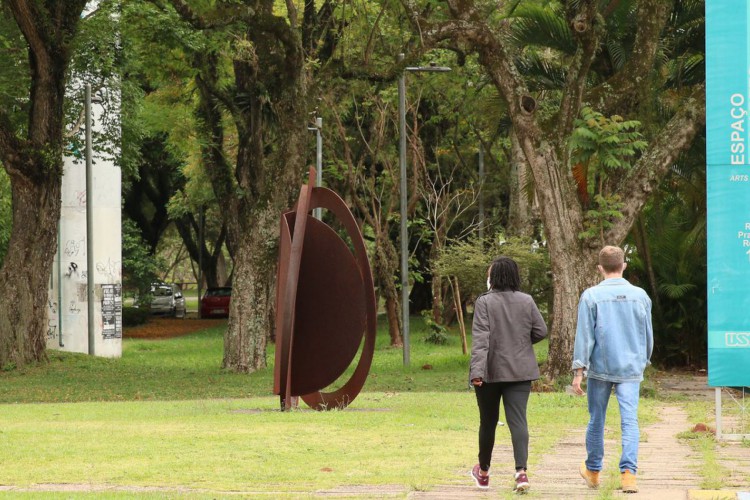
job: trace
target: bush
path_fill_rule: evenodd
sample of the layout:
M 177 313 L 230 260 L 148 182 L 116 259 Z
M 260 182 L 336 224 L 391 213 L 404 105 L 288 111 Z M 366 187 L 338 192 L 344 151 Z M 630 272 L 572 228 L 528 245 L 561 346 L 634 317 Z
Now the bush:
M 139 325 L 144 324 L 148 321 L 150 314 L 150 310 L 146 308 L 123 307 L 122 312 L 123 326 L 130 327 Z
M 139 230 L 134 222 L 126 217 L 122 219 L 122 256 L 123 288 L 137 291 L 138 304 L 148 306 L 151 300 L 150 292 L 151 284 L 157 280 L 158 270 L 164 267 L 162 262 L 156 257 L 149 253 L 148 245 L 144 242 Z
M 504 256 L 514 259 L 519 267 L 521 282 L 521 290 L 532 295 L 542 313 L 546 318 L 547 306 L 552 301 L 552 285 L 548 252 L 546 248 L 527 238 L 505 237 L 501 232 L 490 241 L 475 239 L 453 242 L 446 246 L 432 263 L 436 270 L 443 276 L 454 276 L 458 278 L 463 298 L 472 301 L 486 290 L 487 270 L 495 257 Z
M 438 345 L 444 345 L 448 343 L 448 336 L 446 327 L 435 322 L 432 316 L 432 311 L 428 310 L 423 310 L 421 313 L 426 329 L 426 333 L 425 342 Z

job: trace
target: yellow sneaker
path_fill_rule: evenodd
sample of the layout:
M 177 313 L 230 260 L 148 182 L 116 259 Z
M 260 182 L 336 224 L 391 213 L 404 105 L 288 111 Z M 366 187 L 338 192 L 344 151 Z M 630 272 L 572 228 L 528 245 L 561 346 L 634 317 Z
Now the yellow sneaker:
M 636 475 L 629 471 L 630 470 L 626 470 L 621 473 L 621 488 L 624 493 L 638 493 L 638 488 L 636 482 Z
M 599 471 L 594 471 L 588 470 L 586 466 L 584 461 L 581 465 L 579 471 L 581 476 L 585 481 L 588 487 L 594 489 L 599 488 Z

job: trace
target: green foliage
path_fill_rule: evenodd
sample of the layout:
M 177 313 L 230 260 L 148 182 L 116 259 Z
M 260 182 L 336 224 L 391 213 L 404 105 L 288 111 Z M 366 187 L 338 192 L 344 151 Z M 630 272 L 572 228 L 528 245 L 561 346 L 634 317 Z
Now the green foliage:
M 434 321 L 431 310 L 422 310 L 421 314 L 426 331 L 425 342 L 437 345 L 444 345 L 448 343 L 448 331 L 445 326 Z
M 573 54 L 576 49 L 575 39 L 569 25 L 566 21 L 561 5 L 557 4 L 544 6 L 540 4 L 527 4 L 519 8 L 514 14 L 515 20 L 512 31 L 512 39 L 517 46 L 522 47 L 535 46 L 553 50 L 565 54 Z
M 704 140 L 696 140 L 690 151 L 679 158 L 672 170 L 647 206 L 633 229 L 629 242 L 637 248 L 628 267 L 629 278 L 648 290 L 652 298 L 655 344 L 654 361 L 663 366 L 705 366 L 707 344 L 707 277 L 705 145 Z
M 604 232 L 614 225 L 615 219 L 622 218 L 621 209 L 623 205 L 619 195 L 604 196 L 597 193 L 594 197 L 593 208 L 587 211 L 585 215 L 584 226 L 585 230 L 579 234 L 579 238 L 584 239 L 592 239 L 599 237 L 601 245 L 605 245 L 604 236 Z
M 12 226 L 12 203 L 10 180 L 2 165 L 0 165 L 0 265 L 1 267 L 8 247 Z
M 143 240 L 134 222 L 127 218 L 123 218 L 122 227 L 123 284 L 124 288 L 136 294 L 141 302 L 149 303 L 150 284 L 157 280 L 157 275 L 163 266 L 160 260 L 149 253 L 148 245 Z
M 122 101 L 123 93 L 128 87 L 121 87 L 122 77 L 121 73 L 123 56 L 121 49 L 120 17 L 119 13 L 121 1 L 116 0 L 100 0 L 95 6 L 94 10 L 81 18 L 76 35 L 72 42 L 71 52 L 72 56 L 68 69 L 66 90 L 65 115 L 66 123 L 71 124 L 66 132 L 65 145 L 69 154 L 85 150 L 85 128 L 82 123 L 84 103 L 85 85 L 90 83 L 92 90 L 92 100 L 101 102 L 101 113 L 97 118 L 93 128 L 92 147 L 98 156 L 112 161 L 118 166 L 127 168 L 124 173 L 128 174 L 127 166 L 122 163 L 122 148 L 129 148 L 131 144 L 123 142 L 121 112 L 129 112 L 126 107 L 123 111 Z
M 549 270 L 549 257 L 546 248 L 527 238 L 515 237 L 505 237 L 501 232 L 491 243 L 476 239 L 450 242 L 432 264 L 442 276 L 457 276 L 463 297 L 475 297 L 486 291 L 487 270 L 495 257 L 504 256 L 512 258 L 518 263 L 521 280 L 521 290 L 533 296 L 543 314 L 551 298 L 552 285 Z
M 0 15 L 0 69 L 0 108 L 6 112 L 11 122 L 12 128 L 21 133 L 26 126 L 28 119 L 26 113 L 28 105 L 28 91 L 30 83 L 27 54 L 28 49 L 25 40 L 13 18 L 7 11 Z
M 571 158 L 574 164 L 580 164 L 583 169 L 583 175 L 576 177 L 585 183 L 586 191 L 590 195 L 597 193 L 606 194 L 603 185 L 607 180 L 619 171 L 625 171 L 629 170 L 635 157 L 646 148 L 647 144 L 639 130 L 640 122 L 635 120 L 625 120 L 617 115 L 608 118 L 588 107 L 584 107 L 581 111 L 581 118 L 575 120 L 575 127 L 569 139 L 568 147 L 571 151 Z
M 132 327 L 144 324 L 148 321 L 150 314 L 149 308 L 143 307 L 124 307 L 122 309 L 122 319 L 124 327 Z

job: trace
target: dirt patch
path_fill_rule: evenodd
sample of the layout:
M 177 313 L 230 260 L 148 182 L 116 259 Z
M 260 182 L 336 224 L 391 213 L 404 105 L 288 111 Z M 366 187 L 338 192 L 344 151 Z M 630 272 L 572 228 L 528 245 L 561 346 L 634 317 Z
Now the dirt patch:
M 226 325 L 226 319 L 182 319 L 159 317 L 152 317 L 146 324 L 124 328 L 123 335 L 126 338 L 157 339 L 177 337 L 205 329 L 219 326 Z

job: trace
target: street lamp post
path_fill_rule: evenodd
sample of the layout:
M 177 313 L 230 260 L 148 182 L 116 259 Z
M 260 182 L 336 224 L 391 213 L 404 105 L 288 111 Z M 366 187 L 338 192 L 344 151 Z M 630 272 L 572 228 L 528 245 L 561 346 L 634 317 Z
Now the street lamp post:
M 406 72 L 447 72 L 452 70 L 448 67 L 430 65 L 423 67 L 406 67 L 399 77 L 398 86 L 399 102 L 398 106 L 399 118 L 399 155 L 400 177 L 400 237 L 401 271 L 402 319 L 403 353 L 403 366 L 410 366 L 409 303 L 408 262 L 407 200 L 406 135 L 406 121 L 405 100 L 406 96 L 405 79 Z M 398 61 L 402 62 L 405 56 L 402 52 L 398 56 Z
M 316 131 L 316 186 L 321 187 L 322 185 L 322 131 L 323 121 L 322 117 L 316 117 L 315 122 L 315 126 L 308 127 L 308 131 Z M 315 208 L 313 211 L 313 215 L 317 220 L 322 220 L 322 208 Z
M 484 182 L 485 178 L 484 163 L 484 149 L 481 144 L 478 151 L 478 165 L 479 187 L 478 208 L 479 222 L 478 235 L 480 240 L 484 240 L 484 227 L 485 223 L 484 204 Z
M 87 313 L 88 335 L 88 355 L 95 355 L 95 333 L 94 310 L 94 275 L 93 220 L 93 196 L 92 149 L 92 93 L 90 84 L 85 84 L 85 173 L 86 195 L 86 209 L 87 279 Z
M 86 220 L 86 244 L 87 266 L 87 317 L 88 339 L 88 355 L 95 355 L 95 341 L 94 300 L 95 296 L 94 289 L 95 285 L 94 250 L 94 234 L 93 215 L 94 211 L 93 178 L 93 172 L 92 168 L 93 162 L 92 123 L 92 103 L 100 104 L 104 101 L 96 92 L 92 97 L 92 89 L 90 84 L 86 84 L 84 92 L 85 160 Z M 62 339 L 59 343 L 62 347 Z

